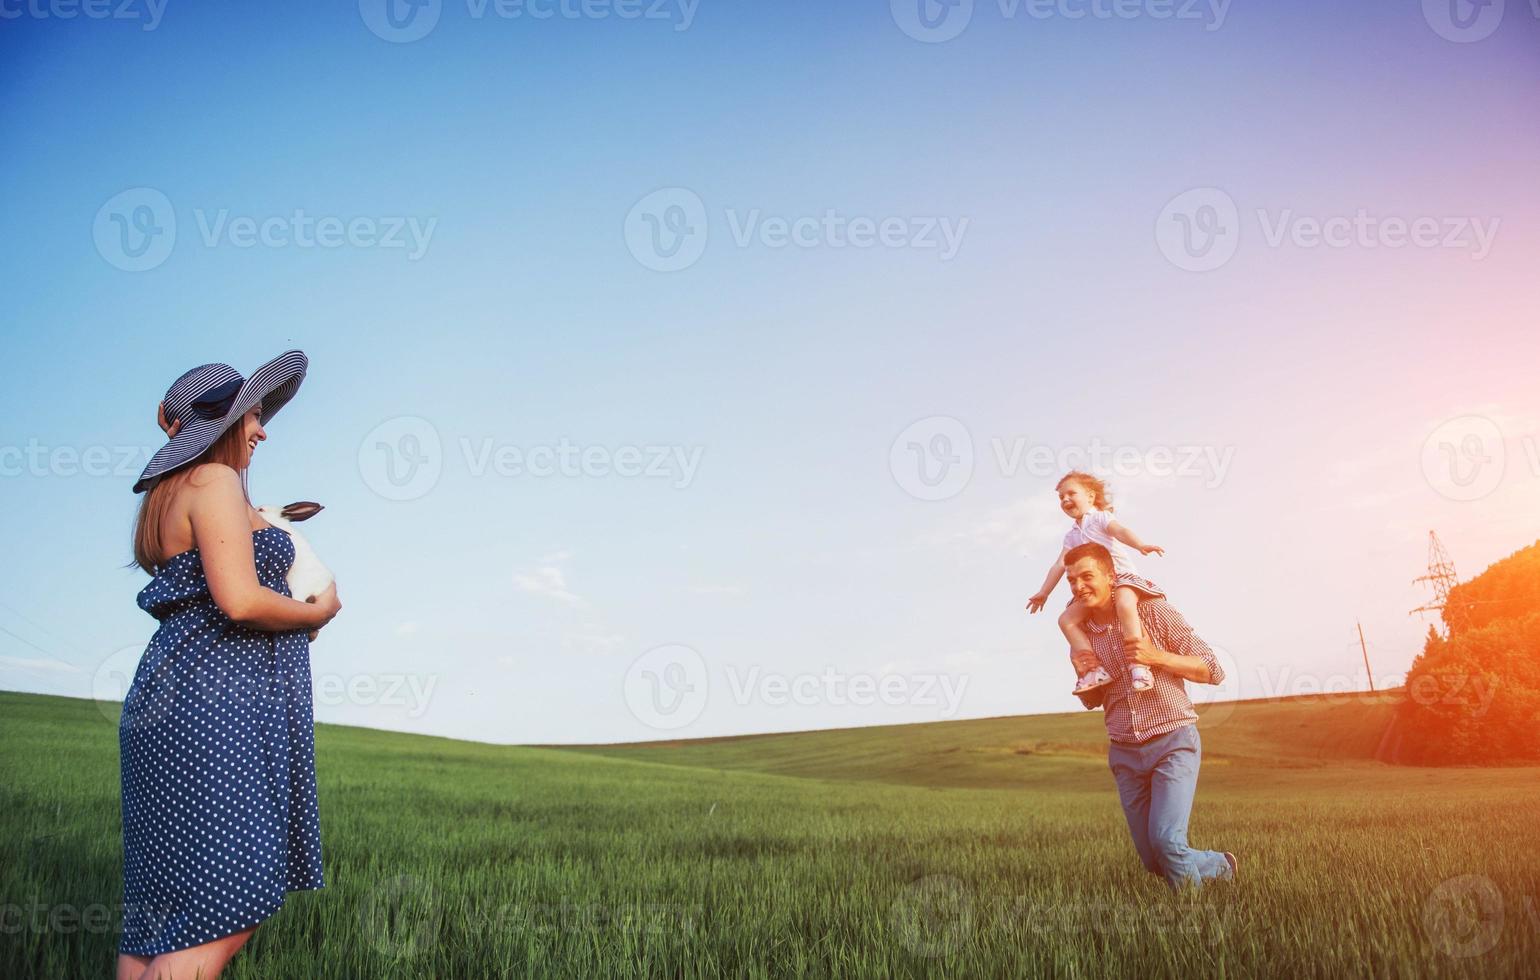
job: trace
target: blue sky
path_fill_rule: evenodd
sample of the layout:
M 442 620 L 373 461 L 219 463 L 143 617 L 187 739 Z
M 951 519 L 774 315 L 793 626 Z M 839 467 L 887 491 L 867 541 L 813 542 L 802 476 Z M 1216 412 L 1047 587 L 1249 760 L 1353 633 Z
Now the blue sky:
M 1053 467 L 1009 466 L 1032 446 L 1056 463 L 1099 443 L 1135 461 L 1109 471 L 1125 522 L 1169 550 L 1144 568 L 1237 668 L 1225 694 L 1251 696 L 1360 684 L 1354 621 L 1362 620 L 1382 676 L 1406 670 L 1427 624 L 1408 616 L 1432 527 L 1467 575 L 1540 536 L 1534 275 L 1540 19 L 1511 0 L 1489 36 L 1450 39 L 1434 5 L 1240 4 L 1160 20 L 1153 0 L 1124 17 L 1069 16 L 1087 6 L 976 3 L 960 35 L 934 44 L 905 34 L 902 4 L 799 4 L 659 6 L 662 15 L 498 16 L 495 7 L 445 2 L 425 37 L 396 44 L 372 32 L 358 4 L 165 5 L 155 22 L 65 17 L 39 0 L 0 21 L 0 174 L 8 193 L 0 307 L 6 328 L 0 475 L 14 560 L 0 575 L 0 687 L 88 696 L 109 691 L 155 625 L 132 601 L 145 576 L 126 569 L 134 476 L 159 441 L 154 402 L 187 366 L 222 359 L 244 371 L 291 346 L 311 355 L 311 377 L 271 429 L 249 477 L 256 504 L 316 498 L 328 509 L 305 530 L 338 575 L 346 609 L 313 649 L 319 719 L 498 741 L 604 741 L 1067 710 L 1069 678 L 1052 618 L 1022 612 L 1058 546 Z M 972 474 L 936 500 L 904 461 L 961 426 Z M 1193 272 L 1168 237 L 1219 214 L 1239 243 L 1217 268 Z M 599 461 L 584 474 L 537 476 L 475 463 L 568 446 Z M 167 252 L 142 272 L 114 240 L 140 203 L 152 206 Z M 646 234 L 686 217 L 687 267 L 657 272 Z M 413 437 L 432 486 L 391 487 Z M 893 244 L 847 245 L 860 220 L 889 225 Z M 1431 245 L 1402 245 L 1386 219 L 1436 228 Z M 336 247 L 309 246 L 320 220 L 357 231 Z M 96 446 L 113 461 L 97 476 L 68 461 Z M 1187 475 L 1159 473 L 1161 454 L 1203 460 Z M 615 476 L 628 452 L 663 475 Z M 776 243 L 798 221 L 808 247 Z M 1198 190 L 1185 220 L 1167 206 Z M 891 692 L 858 704 L 863 683 Z M 268 244 L 241 236 L 267 222 Z

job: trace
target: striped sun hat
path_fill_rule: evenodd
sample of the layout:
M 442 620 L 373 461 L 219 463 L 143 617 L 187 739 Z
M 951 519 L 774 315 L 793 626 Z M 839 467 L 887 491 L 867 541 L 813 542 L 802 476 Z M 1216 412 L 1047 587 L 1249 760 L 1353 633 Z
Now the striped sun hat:
M 204 364 L 185 372 L 167 390 L 163 403 L 167 423 L 182 422 L 176 435 L 154 454 L 133 487 L 135 494 L 149 490 L 165 475 L 191 462 L 204 452 L 234 423 L 260 401 L 262 405 L 261 423 L 265 424 L 296 394 L 306 374 L 308 359 L 302 351 L 290 350 L 261 365 L 246 379 L 230 365 L 221 363 Z

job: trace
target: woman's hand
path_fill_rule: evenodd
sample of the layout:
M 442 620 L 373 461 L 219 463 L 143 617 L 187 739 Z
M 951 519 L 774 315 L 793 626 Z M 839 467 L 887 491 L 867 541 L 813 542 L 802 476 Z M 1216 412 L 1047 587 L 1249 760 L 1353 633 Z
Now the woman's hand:
M 341 606 L 340 600 L 337 595 L 336 585 L 333 581 L 320 593 L 308 601 L 318 606 L 318 610 L 324 613 L 324 619 L 308 632 L 308 640 L 313 641 L 317 638 L 319 629 L 326 625 L 340 612 Z
M 164 409 L 164 401 L 158 404 L 157 423 L 162 430 L 166 433 L 168 439 L 173 438 L 179 431 L 181 427 L 181 419 L 174 422 L 168 422 Z
M 1026 607 L 1029 612 L 1034 614 L 1041 611 L 1046 602 L 1047 596 L 1041 593 L 1031 596 Z
M 1154 545 L 1144 545 L 1139 548 L 1142 555 L 1146 555 L 1155 554 L 1164 557 L 1164 548 Z

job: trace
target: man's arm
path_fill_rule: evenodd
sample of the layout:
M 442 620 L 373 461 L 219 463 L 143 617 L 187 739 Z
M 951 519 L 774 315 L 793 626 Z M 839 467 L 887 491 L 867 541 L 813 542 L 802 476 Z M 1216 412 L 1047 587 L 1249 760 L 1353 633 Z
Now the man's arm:
M 1205 660 L 1197 656 L 1175 654 L 1157 647 L 1146 635 L 1142 635 L 1131 643 L 1125 642 L 1125 649 L 1130 663 L 1143 664 L 1153 668 L 1159 668 L 1179 677 L 1199 683 L 1219 683 L 1213 677 L 1213 670 Z
M 1153 668 L 1157 667 L 1186 680 L 1207 684 L 1220 684 L 1225 678 L 1225 674 L 1211 648 L 1192 629 L 1180 612 L 1166 603 L 1157 608 L 1152 608 L 1145 620 L 1146 632 L 1136 642 L 1124 644 L 1130 663 L 1142 663 Z M 1150 638 L 1150 632 L 1154 632 L 1159 642 Z

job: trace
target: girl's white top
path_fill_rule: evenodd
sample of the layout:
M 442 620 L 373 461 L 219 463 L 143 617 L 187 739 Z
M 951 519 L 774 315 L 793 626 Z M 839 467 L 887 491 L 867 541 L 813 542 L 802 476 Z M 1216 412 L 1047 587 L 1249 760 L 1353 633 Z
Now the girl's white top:
M 1064 538 L 1064 548 L 1069 549 L 1088 543 L 1100 544 L 1108 550 L 1112 558 L 1115 571 L 1120 574 L 1138 575 L 1131 556 L 1131 549 L 1108 533 L 1108 526 L 1114 519 L 1112 514 L 1106 511 L 1093 510 L 1083 515 L 1079 522 L 1068 531 Z

